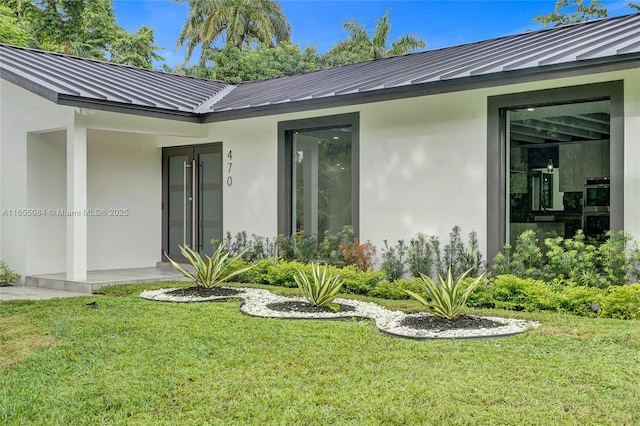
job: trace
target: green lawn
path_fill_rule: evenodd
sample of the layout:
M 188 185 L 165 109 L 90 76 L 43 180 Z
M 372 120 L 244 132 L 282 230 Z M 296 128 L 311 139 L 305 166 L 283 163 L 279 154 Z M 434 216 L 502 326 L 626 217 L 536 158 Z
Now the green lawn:
M 326 425 L 530 424 L 640 425 L 640 321 L 593 319 L 549 313 L 522 314 L 502 311 L 483 312 L 542 321 L 542 327 L 517 336 L 501 339 L 453 341 L 417 341 L 386 337 L 369 321 L 316 321 L 267 319 L 245 316 L 238 311 L 239 301 L 181 304 L 150 302 L 136 297 L 141 288 L 160 288 L 168 284 L 108 288 L 105 295 L 44 301 L 4 301 L 0 306 L 0 424 L 18 425 L 126 424 L 131 425 Z M 418 309 L 412 301 L 376 301 L 390 308 Z M 96 300 L 98 309 L 85 305 Z

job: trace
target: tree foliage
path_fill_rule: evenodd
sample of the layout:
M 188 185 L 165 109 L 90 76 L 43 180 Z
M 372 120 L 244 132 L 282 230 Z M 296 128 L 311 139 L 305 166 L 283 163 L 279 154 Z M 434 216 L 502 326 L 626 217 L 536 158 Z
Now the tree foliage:
M 555 27 L 587 21 L 594 19 L 606 18 L 608 14 L 607 8 L 597 0 L 591 0 L 588 6 L 584 4 L 584 0 L 557 0 L 554 11 L 547 15 L 540 15 L 533 19 L 532 22 L 537 22 L 541 24 L 546 28 L 550 26 Z
M 303 52 L 298 45 L 284 44 L 274 47 L 260 46 L 255 49 L 248 47 L 240 49 L 234 46 L 228 46 L 222 50 L 213 52 L 214 69 L 216 79 L 233 82 L 269 79 L 316 70 L 316 53 L 314 48 L 308 48 Z
M 597 0 L 592 0 L 587 7 L 584 3 L 584 0 L 557 0 L 554 11 L 547 15 L 539 15 L 531 21 L 542 24 L 546 28 L 550 26 L 555 27 L 608 17 L 608 9 L 601 3 Z M 640 4 L 628 3 L 627 7 L 640 12 Z
M 188 4 L 189 10 L 189 17 L 178 39 L 178 47 L 186 45 L 186 61 L 190 59 L 195 48 L 200 44 L 202 49 L 201 64 L 207 59 L 207 51 L 213 49 L 216 42 L 222 40 L 224 46 L 230 45 L 240 49 L 244 46 L 254 43 L 262 45 L 271 46 L 290 41 L 291 37 L 291 27 L 278 2 L 271 0 L 174 0 Z
M 348 20 L 343 24 L 343 28 L 348 34 L 348 39 L 337 43 L 324 57 L 324 62 L 329 66 L 341 65 L 386 57 L 396 55 L 402 55 L 425 47 L 426 43 L 421 37 L 413 35 L 405 35 L 392 42 L 390 48 L 388 45 L 388 39 L 391 29 L 391 24 L 389 18 L 390 9 L 388 9 L 385 14 L 377 19 L 377 23 L 371 35 L 365 27 L 356 20 Z
M 148 68 L 152 68 L 152 60 L 163 59 L 155 53 L 153 30 L 144 26 L 136 33 L 132 34 L 117 25 L 112 0 L 0 0 L 0 4 L 4 9 L 0 14 L 3 28 L 8 27 L 11 31 L 0 32 L 0 41 L 27 47 L 37 47 L 45 50 L 132 65 Z M 26 39 L 15 36 L 25 30 L 30 37 Z
M 189 66 L 181 64 L 173 68 L 164 65 L 164 71 L 201 78 L 214 79 L 234 83 L 275 78 L 307 72 L 318 69 L 318 57 L 315 48 L 308 48 L 302 51 L 299 46 L 288 43 L 284 43 L 274 47 L 260 46 L 254 48 L 250 46 L 237 47 L 228 45 L 222 49 L 208 51 L 204 58 L 204 63 Z
M 111 42 L 109 47 L 110 61 L 112 62 L 145 68 L 152 68 L 153 64 L 153 60 L 159 60 L 164 59 L 154 52 L 158 47 L 153 44 L 154 38 L 153 29 L 143 26 L 137 32 L 132 34 L 124 31 L 118 33 Z
M 13 10 L 4 5 L 0 5 L 0 42 L 18 46 L 29 47 L 36 47 L 37 45 L 36 41 L 22 21 L 19 21 L 13 12 Z

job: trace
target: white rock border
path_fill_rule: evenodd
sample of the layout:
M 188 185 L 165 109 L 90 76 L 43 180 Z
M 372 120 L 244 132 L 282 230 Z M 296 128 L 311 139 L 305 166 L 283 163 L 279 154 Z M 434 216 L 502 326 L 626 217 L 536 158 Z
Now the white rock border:
M 173 286 L 173 288 L 166 288 L 154 290 L 146 290 L 140 293 L 139 296 L 144 299 L 154 301 L 181 303 L 203 302 L 218 301 L 229 299 L 234 299 L 243 298 L 242 295 L 245 292 L 246 288 L 224 287 L 226 288 L 241 291 L 237 295 L 223 296 L 212 296 L 208 297 L 194 296 L 179 296 L 168 294 L 172 291 L 180 289 Z
M 503 324 L 503 326 L 486 328 L 441 330 L 417 329 L 402 326 L 401 322 L 406 317 L 414 316 L 431 315 L 424 313 L 416 314 L 405 314 L 400 318 L 389 321 L 382 321 L 376 320 L 376 326 L 383 332 L 396 337 L 407 337 L 415 339 L 470 339 L 489 338 L 506 337 L 522 333 L 529 328 L 535 328 L 539 327 L 540 323 L 526 320 L 500 317 L 479 315 L 470 315 L 478 318 L 482 318 Z
M 147 290 L 140 293 L 140 297 L 147 300 L 156 301 L 185 303 L 219 301 L 231 299 L 243 299 L 240 308 L 241 312 L 250 316 L 261 317 L 291 319 L 342 319 L 361 318 L 372 319 L 379 330 L 384 333 L 391 336 L 422 340 L 431 339 L 472 339 L 502 337 L 506 337 L 521 333 L 530 328 L 536 328 L 541 324 L 538 322 L 501 317 L 474 315 L 504 324 L 504 326 L 489 328 L 445 330 L 414 329 L 400 325 L 404 318 L 410 316 L 431 315 L 427 313 L 407 314 L 401 311 L 390 311 L 375 303 L 348 299 L 337 298 L 334 302 L 354 307 L 355 311 L 343 313 L 339 312 L 306 313 L 298 312 L 284 312 L 270 309 L 266 306 L 273 303 L 292 301 L 304 301 L 302 297 L 287 297 L 274 294 L 267 290 L 247 287 L 225 287 L 232 289 L 242 291 L 236 295 L 203 297 L 195 296 L 177 296 L 167 294 L 178 288 L 169 288 L 154 290 Z

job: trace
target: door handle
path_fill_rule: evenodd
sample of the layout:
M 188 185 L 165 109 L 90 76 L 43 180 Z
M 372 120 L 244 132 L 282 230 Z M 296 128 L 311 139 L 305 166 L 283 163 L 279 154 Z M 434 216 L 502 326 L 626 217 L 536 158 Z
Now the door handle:
M 183 163 L 183 192 L 184 196 L 183 211 L 183 247 L 187 245 L 187 237 L 188 225 L 187 221 L 188 215 L 188 204 L 190 199 L 188 189 L 188 169 L 192 166 L 185 160 Z
M 192 248 L 194 251 L 198 251 L 199 242 L 197 236 L 198 231 L 199 227 L 197 221 L 197 209 L 199 200 L 197 199 L 198 193 L 197 188 L 199 185 L 197 178 L 196 162 L 195 158 L 192 162 L 192 198 L 191 196 L 192 203 L 191 207 L 192 215 L 192 221 L 191 225 L 192 229 Z

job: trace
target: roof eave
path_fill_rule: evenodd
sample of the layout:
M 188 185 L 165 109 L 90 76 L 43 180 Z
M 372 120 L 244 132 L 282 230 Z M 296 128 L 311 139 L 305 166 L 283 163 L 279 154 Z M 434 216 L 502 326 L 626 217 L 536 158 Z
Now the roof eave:
M 187 111 L 170 110 L 154 107 L 130 104 L 126 104 L 72 96 L 62 94 L 59 95 L 56 103 L 61 105 L 92 109 L 111 112 L 155 118 L 167 119 L 186 122 L 199 123 L 203 123 L 203 117 L 199 114 L 193 112 Z
M 53 90 L 45 88 L 39 85 L 33 83 L 29 80 L 22 77 L 16 74 L 11 71 L 4 69 L 0 69 L 0 77 L 3 79 L 20 87 L 52 102 L 57 103 L 58 97 L 58 93 Z

